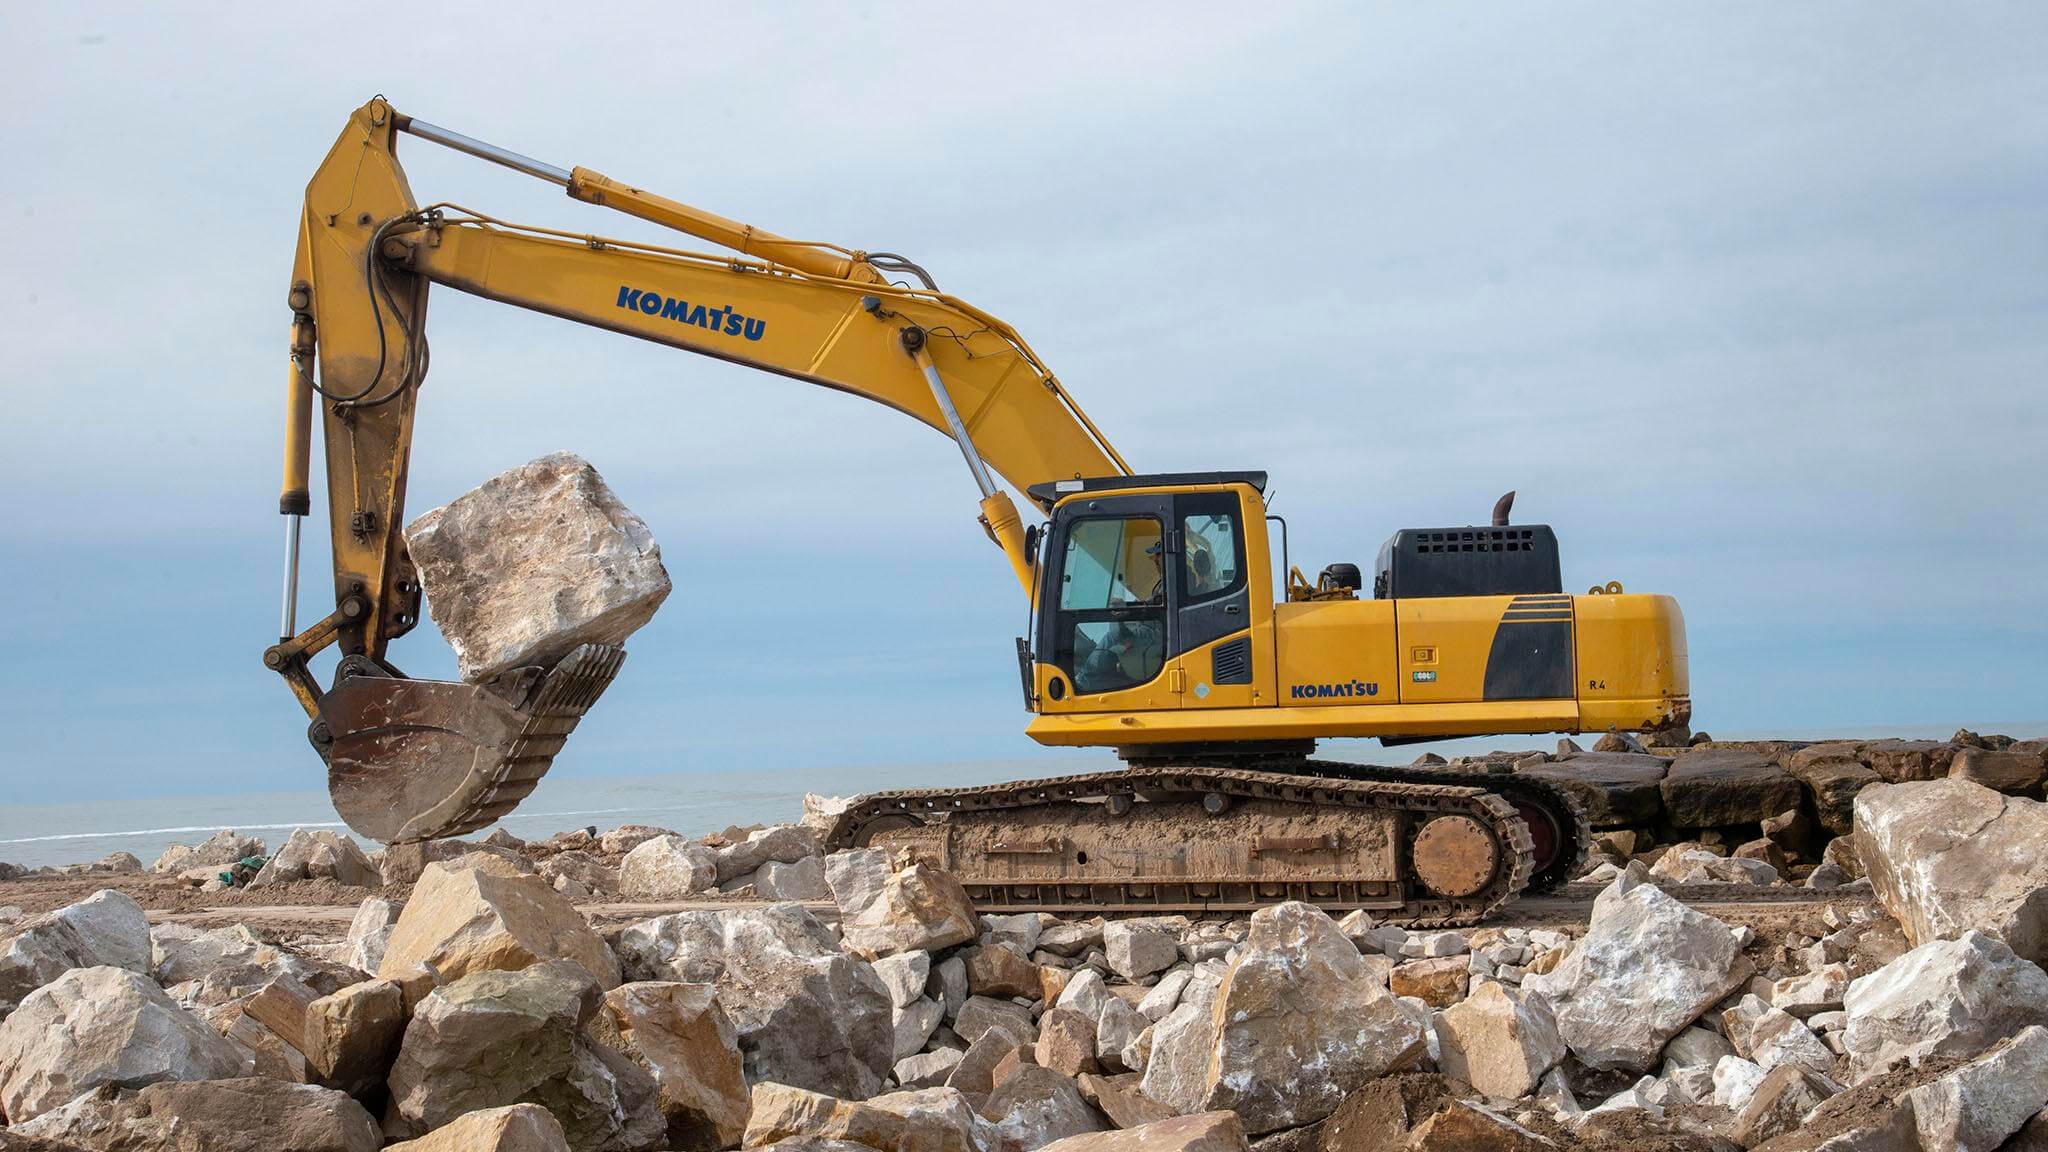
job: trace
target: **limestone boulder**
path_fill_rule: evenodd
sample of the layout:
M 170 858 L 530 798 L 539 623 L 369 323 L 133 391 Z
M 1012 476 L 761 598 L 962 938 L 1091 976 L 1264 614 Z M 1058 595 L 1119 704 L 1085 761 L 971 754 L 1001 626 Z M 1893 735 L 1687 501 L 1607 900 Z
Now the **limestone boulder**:
M 764 1148 L 790 1141 L 835 1141 L 879 1152 L 980 1152 L 976 1132 L 980 1125 L 971 1107 L 957 1089 L 939 1088 L 898 1092 L 865 1101 L 845 1100 L 776 1083 L 765 1083 L 754 1086 L 743 1147 Z
M 755 873 L 768 864 L 794 865 L 822 855 L 815 831 L 800 825 L 777 825 L 748 832 L 744 839 L 714 851 L 714 865 L 721 885 Z
M 1907 1093 L 1922 1149 L 1947 1149 L 1956 1152 L 1993 1152 L 2048 1104 L 2048 1029 L 2034 1024 L 1975 1060 Z
M 388 1146 L 387 1152 L 572 1152 L 559 1122 L 547 1109 L 535 1104 L 516 1104 L 466 1113 L 423 1137 Z
M 655 826 L 636 824 L 623 824 L 602 834 L 598 841 L 598 850 L 608 857 L 622 856 L 641 844 L 658 836 L 674 834 L 671 830 Z
M 1039 1035 L 1034 1048 L 1035 1062 L 1071 1078 L 1100 1071 L 1097 1055 L 1098 1043 L 1096 1021 L 1077 1009 L 1055 1007 L 1047 1011 L 1039 1020 Z
M 780 904 L 767 907 L 679 913 L 629 926 L 618 938 L 626 970 L 635 979 L 716 985 L 718 1002 L 735 1027 L 749 1083 L 776 1082 L 849 1099 L 864 1099 L 878 1092 L 894 1063 L 894 1020 L 890 993 L 870 963 L 841 951 L 831 931 L 799 904 Z
M 344 886 L 371 888 L 381 885 L 382 877 L 353 839 L 329 829 L 298 828 L 293 831 L 283 846 L 267 862 L 247 886 L 254 888 L 305 880 L 326 879 Z
M 428 864 L 398 918 L 376 975 L 398 982 L 406 991 L 408 1002 L 415 1002 L 434 986 L 487 970 L 515 970 L 546 961 L 567 960 L 580 966 L 605 990 L 622 982 L 618 960 L 570 902 L 538 876 L 525 874 L 481 856 L 471 855 L 455 862 Z
M 570 453 L 557 453 L 500 474 L 446 505 L 421 515 L 403 530 L 435 623 L 454 650 L 462 678 L 475 684 L 521 666 L 550 666 L 584 643 L 618 644 L 651 618 L 672 588 L 656 542 L 644 522 L 622 504 L 588 462 Z
M 971 1043 L 989 1031 L 998 1030 L 1022 1042 L 1034 1042 L 1037 1032 L 1030 1009 L 1009 1001 L 983 997 L 970 997 L 954 1018 L 953 1026 L 955 1033 Z
M 866 902 L 849 905 L 836 881 L 831 886 L 841 912 L 841 928 L 847 950 L 869 960 L 906 951 L 933 951 L 975 940 L 979 933 L 979 919 L 963 887 L 951 875 L 920 863 L 892 872 Z
M 1788 1065 L 1771 1069 L 1750 1091 L 1746 1101 L 1735 1117 L 1733 1129 L 1737 1142 L 1746 1149 L 1798 1128 L 1803 1117 L 1833 1095 L 1831 1085 L 1823 1077 L 1800 1067 Z
M 1213 1018 L 1216 1036 L 1204 1078 L 1203 1110 L 1234 1110 L 1253 1134 L 1312 1123 L 1329 1115 L 1346 1096 L 1369 1080 L 1418 1062 L 1425 1054 L 1425 1020 L 1386 989 L 1332 919 L 1310 904 L 1289 902 L 1255 912 L 1244 947 L 1218 989 Z
M 543 860 L 536 866 L 536 872 L 571 900 L 618 894 L 620 882 L 618 871 L 591 853 L 583 850 L 571 850 L 558 853 Z
M 978 1113 L 989 1125 L 983 1131 L 982 1147 L 988 1152 L 1031 1152 L 1068 1137 L 1107 1130 L 1104 1118 L 1085 1099 L 1074 1081 L 1050 1069 L 1026 1064 L 1000 1082 Z
M 1013 946 L 1001 943 L 993 943 L 965 952 L 965 958 L 970 994 L 1000 998 L 1015 997 L 1036 998 L 1040 992 L 1039 967 Z
M 746 1130 L 749 1101 L 736 1029 L 717 1002 L 714 985 L 667 982 L 632 982 L 608 991 L 589 1031 L 595 1038 L 634 1059 L 655 1081 L 662 1114 L 666 1121 L 666 1146 L 676 1152 L 711 1152 L 735 1146 Z
M 626 853 L 620 865 L 618 882 L 620 894 L 628 900 L 675 900 L 715 890 L 718 884 L 714 850 L 692 844 L 681 836 L 663 833 L 642 841 Z
M 368 1094 L 383 1082 L 397 1053 L 406 1023 L 403 991 L 395 982 L 371 979 L 311 1001 L 304 1012 L 299 1044 L 311 1075 L 322 1085 L 356 1095 Z
M 1046 1146 L 1046 1152 L 1247 1152 L 1249 1145 L 1244 1127 L 1233 1112 L 1220 1111 L 1163 1119 L 1118 1131 L 1083 1134 L 1065 1138 Z
M 1900 923 L 1911 943 L 1920 944 L 1977 929 L 2005 940 L 2017 954 L 2040 963 L 2048 960 L 2048 803 L 2005 795 L 1964 779 L 1869 787 L 1857 797 L 1855 843 L 1880 905 Z
M 1941 741 L 1889 739 L 1860 744 L 1858 752 L 1886 783 L 1896 783 L 1934 780 L 1946 776 L 1956 749 L 1955 745 Z
M 899 1059 L 894 1066 L 894 1077 L 901 1088 L 910 1089 L 945 1086 L 965 1058 L 965 1050 L 957 1048 L 937 1048 L 929 1051 L 916 1053 Z
M 1634 865 L 1596 898 L 1588 931 L 1550 974 L 1525 976 L 1523 987 L 1550 1002 L 1565 1043 L 1590 1068 L 1644 1072 L 1654 1065 L 1667 1042 L 1750 976 L 1752 969 L 1735 932 L 1721 921 L 1690 908 L 1639 878 Z
M 822 856 L 811 855 L 794 862 L 767 861 L 751 875 L 751 882 L 760 898 L 779 901 L 829 901 L 831 894 L 825 876 Z
M 221 869 L 247 858 L 264 856 L 266 852 L 265 842 L 259 838 L 240 836 L 230 829 L 222 829 L 197 845 L 171 844 L 152 865 L 150 871 L 159 875 L 176 875 L 197 868 Z
M 2032 1025 L 2048 1025 L 2048 972 L 2018 956 L 2001 941 L 1972 930 L 1956 940 L 1937 940 L 1913 949 L 1875 971 L 1851 981 L 1843 998 L 1846 1021 L 1841 1037 L 1858 1080 L 1908 1061 L 1916 1063 L 1938 1056 L 1961 1057 L 1977 1055 L 2001 1039 Z
M 1574 752 L 1560 760 L 1516 768 L 1517 773 L 1556 783 L 1572 794 L 1594 828 L 1606 828 L 1654 824 L 1662 811 L 1661 787 L 1671 762 L 1659 757 L 1634 753 Z
M 1801 785 L 1783 767 L 1758 753 L 1744 749 L 1701 746 L 1680 754 L 1672 763 L 1660 788 L 1667 821 L 1676 827 L 1711 827 L 1758 822 L 1801 804 Z
M 1951 778 L 1962 779 L 2004 792 L 2025 792 L 2039 785 L 2048 769 L 2040 752 L 2027 749 L 2013 748 L 2001 750 L 1967 747 L 1958 750 L 1947 771 Z
M 384 954 L 399 917 L 400 908 L 394 902 L 380 897 L 368 897 L 359 905 L 343 941 L 347 946 L 339 958 L 341 962 L 366 973 L 376 972 L 381 966 Z
M 923 951 L 910 951 L 896 954 L 874 962 L 873 966 L 877 975 L 889 993 L 892 1006 L 898 1008 L 905 1007 L 923 997 L 931 983 L 931 954 Z
M 1126 981 L 1134 982 L 1170 967 L 1180 960 L 1179 938 L 1187 923 L 1177 918 L 1145 918 L 1107 921 L 1103 926 L 1103 946 L 1110 969 Z
M 1802 750 L 1791 757 L 1788 770 L 1807 790 L 1822 825 L 1835 836 L 1849 835 L 1853 826 L 1854 798 L 1866 787 L 1881 782 L 1882 778 L 1863 762 L 1854 745 L 1826 744 Z
M 142 906 L 126 895 L 109 888 L 75 904 L 0 928 L 0 1014 L 5 1014 L 30 993 L 76 968 L 112 966 L 140 973 L 151 970 L 154 945 Z
M 1209 1071 L 1219 1032 L 1214 1010 L 1221 981 L 1203 972 L 1190 981 L 1173 1011 L 1151 1027 L 1151 1042 L 1144 1063 L 1141 1091 L 1145 1096 L 1182 1116 L 1206 1110 Z
M 388 1080 L 391 1103 L 385 1127 L 403 1137 L 424 1135 L 474 1111 L 520 1103 L 537 1103 L 555 1114 L 572 1149 L 623 1152 L 658 1148 L 667 1134 L 653 1079 L 626 1057 L 584 1036 L 583 1027 L 598 1012 L 600 985 L 580 964 L 556 959 L 513 971 L 482 969 L 435 989 L 421 1002 L 407 1026 Z
M 0 1108 L 12 1123 L 27 1120 L 103 1085 L 135 1089 L 155 1082 L 219 1079 L 249 1075 L 253 1063 L 232 1044 L 174 1001 L 149 978 L 124 968 L 102 966 L 71 970 L 25 997 L 13 1013 L 0 1023 Z
M 1470 962 L 1464 955 L 1427 959 L 1418 959 L 1394 966 L 1387 972 L 1386 984 L 1394 995 L 1414 997 L 1435 1008 L 1446 1008 L 1462 1000 L 1466 996 L 1471 970 Z
M 345 1093 L 321 1087 L 252 1077 L 206 1081 L 154 1083 L 115 1105 L 108 1127 L 121 1134 L 114 1146 L 124 1152 L 183 1152 L 188 1149 L 210 1152 L 276 1152 L 281 1149 L 308 1152 L 377 1152 L 384 1144 L 378 1125 L 364 1107 Z
M 1512 1099 L 1533 1094 L 1545 1074 L 1564 1060 L 1567 1050 L 1548 1005 L 1542 998 L 1488 981 L 1469 997 L 1445 1010 L 1437 1031 L 1440 1047 L 1438 1065 L 1444 1074 L 1466 1082 L 1489 1096 Z

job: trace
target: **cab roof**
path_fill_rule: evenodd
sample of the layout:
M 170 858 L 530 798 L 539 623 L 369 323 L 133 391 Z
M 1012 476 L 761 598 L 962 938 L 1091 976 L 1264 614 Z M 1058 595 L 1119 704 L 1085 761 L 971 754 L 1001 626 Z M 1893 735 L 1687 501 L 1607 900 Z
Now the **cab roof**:
M 1225 484 L 1246 484 L 1263 494 L 1269 475 L 1264 471 L 1212 471 L 1203 472 L 1160 473 L 1074 479 L 1036 483 L 1028 487 L 1027 494 L 1042 507 L 1049 508 L 1060 499 L 1076 493 L 1139 490 L 1151 488 Z

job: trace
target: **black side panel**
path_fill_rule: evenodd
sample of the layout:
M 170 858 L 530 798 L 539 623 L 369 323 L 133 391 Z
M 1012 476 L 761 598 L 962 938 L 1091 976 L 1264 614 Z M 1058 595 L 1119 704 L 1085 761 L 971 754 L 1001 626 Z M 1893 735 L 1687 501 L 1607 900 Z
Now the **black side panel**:
M 1248 627 L 1247 607 L 1249 599 L 1246 589 L 1240 589 L 1234 594 L 1181 609 L 1178 614 L 1178 630 L 1173 641 L 1172 655 L 1181 655 Z
M 1217 685 L 1242 685 L 1252 683 L 1252 660 L 1251 641 L 1248 635 L 1217 646 L 1212 652 L 1212 668 L 1211 683 Z
M 1486 666 L 1483 694 L 1486 701 L 1569 698 L 1573 696 L 1572 623 L 1568 618 L 1516 620 L 1510 615 L 1497 627 Z

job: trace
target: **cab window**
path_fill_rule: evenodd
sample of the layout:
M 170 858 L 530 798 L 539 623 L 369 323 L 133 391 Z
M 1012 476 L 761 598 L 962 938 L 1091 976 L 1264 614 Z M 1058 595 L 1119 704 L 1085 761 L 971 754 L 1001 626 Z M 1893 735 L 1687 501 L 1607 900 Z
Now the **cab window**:
M 1054 662 L 1068 673 L 1078 694 L 1086 695 L 1119 690 L 1150 682 L 1162 671 L 1166 655 L 1164 536 L 1161 521 L 1151 517 L 1081 519 L 1071 526 L 1063 552 Z
M 1189 604 L 1228 594 L 1238 589 L 1243 582 L 1244 558 L 1238 498 L 1233 494 L 1221 493 L 1182 498 L 1180 502 L 1182 540 L 1181 559 L 1182 603 Z

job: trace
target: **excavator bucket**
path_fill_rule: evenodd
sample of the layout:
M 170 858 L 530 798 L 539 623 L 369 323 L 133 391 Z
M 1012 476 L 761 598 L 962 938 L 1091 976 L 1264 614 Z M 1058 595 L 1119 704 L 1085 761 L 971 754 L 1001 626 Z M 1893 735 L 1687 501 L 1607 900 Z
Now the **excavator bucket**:
M 366 661 L 355 662 L 343 679 L 321 699 L 319 725 L 325 728 L 331 799 L 348 826 L 360 835 L 389 844 L 461 835 L 485 827 L 517 806 L 535 787 L 579 721 L 616 676 L 626 653 L 616 645 L 585 644 L 551 669 L 523 668 L 484 686 L 394 677 Z

